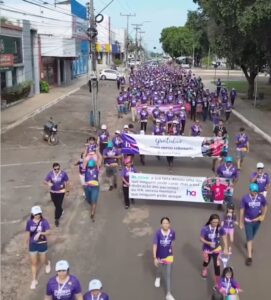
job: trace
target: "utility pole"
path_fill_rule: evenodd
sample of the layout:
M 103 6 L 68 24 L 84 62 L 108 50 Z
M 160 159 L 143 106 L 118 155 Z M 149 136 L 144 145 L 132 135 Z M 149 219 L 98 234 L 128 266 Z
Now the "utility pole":
M 142 28 L 140 27 L 144 25 L 142 24 L 131 24 L 136 27 L 133 28 L 136 30 L 135 40 L 136 46 L 136 63 L 138 59 L 138 48 L 139 50 L 138 45 L 138 31 Z
M 91 69 L 89 79 L 89 86 L 91 94 L 92 104 L 92 109 L 90 113 L 90 121 L 91 125 L 96 127 L 100 124 L 98 124 L 97 105 L 97 101 L 98 85 L 96 69 L 96 50 L 97 36 L 98 32 L 97 32 L 95 16 L 94 11 L 94 0 L 90 0 L 88 8 L 89 16 L 89 28 L 88 32 L 89 40 L 91 65 Z
M 129 19 L 130 17 L 134 17 L 137 15 L 135 14 L 124 14 L 120 13 L 120 16 L 126 17 L 127 19 L 127 25 L 126 32 L 127 30 L 126 42 L 125 53 L 126 63 L 126 67 L 128 67 L 128 52 L 129 36 Z
M 139 39 L 140 54 L 140 58 L 141 62 L 145 60 L 144 59 L 142 60 L 144 52 L 142 50 L 142 34 L 146 33 L 144 32 L 146 31 L 139 31 L 140 36 Z

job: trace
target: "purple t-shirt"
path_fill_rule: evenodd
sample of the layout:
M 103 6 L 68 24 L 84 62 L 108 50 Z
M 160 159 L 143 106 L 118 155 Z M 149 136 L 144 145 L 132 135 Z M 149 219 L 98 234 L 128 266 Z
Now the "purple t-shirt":
M 106 131 L 102 131 L 99 135 L 100 142 L 103 143 L 108 143 L 109 135 L 110 134 Z
M 41 242 L 47 241 L 47 239 L 45 235 L 42 235 L 39 241 L 35 241 L 34 238 L 37 233 L 41 232 L 45 232 L 50 229 L 50 226 L 47 220 L 46 219 L 42 219 L 39 224 L 39 222 L 37 222 L 37 223 L 32 220 L 34 219 L 29 219 L 26 224 L 26 231 L 28 231 L 30 235 L 29 242 L 29 244 L 37 244 Z
M 235 139 L 237 150 L 243 148 L 247 148 L 248 144 L 248 136 L 246 134 L 242 134 L 240 133 L 236 135 Z
M 93 296 L 93 294 L 92 296 L 90 292 L 87 292 L 85 295 L 84 293 L 83 300 L 109 300 L 109 296 L 106 293 L 102 292 L 96 297 Z
M 236 167 L 232 165 L 229 167 L 226 166 L 226 164 L 221 164 L 217 169 L 217 175 L 220 177 L 230 179 L 234 179 L 238 178 L 238 174 L 237 169 Z
M 159 127 L 155 126 L 154 126 L 153 129 L 153 134 L 156 135 L 162 135 L 163 134 L 163 130 L 160 125 Z
M 173 111 L 169 111 L 166 113 L 167 119 L 168 123 L 169 122 L 173 121 L 175 115 Z
M 246 194 L 241 200 L 241 209 L 244 209 L 244 216 L 246 221 L 249 222 L 258 217 L 262 214 L 262 210 L 267 204 L 267 202 L 264 196 L 260 194 L 257 194 L 256 197 L 254 197 L 250 194 Z
M 124 104 L 124 97 L 121 95 L 120 94 L 117 98 L 117 102 L 119 106 L 120 105 Z
M 87 168 L 85 172 L 85 182 L 87 186 L 99 186 L 99 181 L 98 179 L 99 175 L 99 171 L 97 167 L 93 168 Z
M 52 169 L 47 175 L 45 179 L 46 182 L 49 182 L 53 184 L 51 188 L 51 192 L 57 192 L 62 190 L 65 189 L 66 182 L 69 180 L 68 176 L 66 172 L 62 170 L 56 174 Z
M 117 163 L 118 159 L 116 158 L 112 158 L 112 156 L 118 156 L 120 155 L 119 151 L 115 148 L 105 148 L 103 151 L 103 157 L 107 157 L 109 158 L 104 158 L 104 162 L 105 166 L 107 164 Z
M 164 233 L 162 233 L 162 229 L 160 229 L 156 231 L 156 232 L 153 239 L 153 244 L 157 245 L 157 247 L 156 258 L 162 260 L 168 258 L 169 256 L 173 256 L 172 248 L 172 244 L 176 237 L 175 236 L 175 232 L 173 229 L 169 229 L 169 231 L 167 235 L 164 235 Z
M 181 110 L 183 111 L 180 111 L 180 119 L 181 121 L 184 120 L 182 121 L 186 120 L 186 115 L 185 111 Z
M 197 125 L 195 125 L 195 124 L 191 126 L 191 135 L 194 136 L 200 136 L 201 132 L 201 127 Z
M 48 282 L 46 295 L 48 296 L 52 296 L 52 300 L 75 300 L 75 295 L 81 293 L 81 286 L 79 281 L 75 276 L 71 275 L 69 275 L 69 279 L 67 283 L 66 284 L 60 285 L 56 279 L 56 276 L 52 277 Z
M 259 192 L 263 192 L 266 191 L 266 188 L 269 183 L 270 185 L 270 178 L 268 174 L 266 173 L 264 173 L 260 175 L 258 174 L 257 178 L 255 182 L 256 183 L 257 183 L 259 188 Z M 253 172 L 250 177 L 250 181 L 251 180 L 257 175 L 257 172 Z
M 219 282 L 219 291 L 222 287 L 225 290 L 228 295 L 231 288 L 238 289 L 239 289 L 239 285 L 236 280 L 232 279 L 233 278 L 229 279 L 225 278 L 226 277 L 221 277 L 220 281 Z
M 210 246 L 212 245 L 204 244 L 203 243 L 202 249 L 203 251 L 212 252 L 219 248 L 221 244 L 221 237 L 225 235 L 226 234 L 224 228 L 222 227 L 216 228 L 212 228 L 212 226 L 210 225 L 205 225 L 201 230 L 200 236 L 206 240 L 206 241 L 214 243 L 213 247 Z
M 123 144 L 123 140 L 120 138 L 122 137 L 116 136 L 112 139 L 112 141 L 114 145 L 114 147 L 118 148 L 122 148 Z
M 136 107 L 137 103 L 137 99 L 134 97 L 132 97 L 131 102 L 131 107 Z
M 87 145 L 87 152 L 86 150 L 87 154 L 91 153 L 96 152 L 97 148 L 97 144 L 91 144 Z
M 224 218 L 223 222 L 224 220 L 223 228 L 228 229 L 232 229 L 234 228 L 234 224 L 236 221 L 236 216 L 234 215 L 225 215 Z
M 122 169 L 121 173 L 121 177 L 124 178 L 128 183 L 129 181 L 129 177 L 130 173 L 135 173 L 137 172 L 135 168 L 136 167 L 131 166 L 131 167 L 129 170 L 126 166 Z
M 148 112 L 145 110 L 141 110 L 140 115 L 140 120 L 143 121 L 147 121 L 148 117 Z
M 160 110 L 158 108 L 154 108 L 156 109 L 153 109 L 152 114 L 155 119 L 159 117 L 160 115 Z

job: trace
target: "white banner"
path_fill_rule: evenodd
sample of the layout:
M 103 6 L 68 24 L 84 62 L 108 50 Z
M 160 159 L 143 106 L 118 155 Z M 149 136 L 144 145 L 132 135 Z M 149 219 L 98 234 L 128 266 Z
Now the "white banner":
M 215 178 L 179 176 L 136 173 L 131 173 L 130 176 L 129 197 L 136 199 L 154 200 L 175 201 L 185 201 L 199 203 L 223 203 L 223 199 L 227 197 L 231 197 L 233 193 L 232 181 L 220 178 Z M 219 192 L 223 192 L 222 199 L 218 199 Z
M 219 156 L 222 150 L 224 145 L 224 141 L 220 138 L 191 137 L 185 136 L 164 136 L 146 135 L 126 134 L 122 134 L 123 143 L 122 154 L 137 154 L 146 155 L 163 156 L 186 157 L 197 157 L 210 156 L 214 157 Z

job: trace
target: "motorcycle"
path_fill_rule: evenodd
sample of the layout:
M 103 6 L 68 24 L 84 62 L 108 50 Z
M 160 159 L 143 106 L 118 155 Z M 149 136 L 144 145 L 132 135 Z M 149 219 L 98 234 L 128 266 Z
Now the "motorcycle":
M 49 145 L 54 145 L 58 144 L 59 141 L 57 133 L 58 133 L 58 125 L 54 122 L 53 121 L 51 117 L 50 120 L 44 125 L 43 134 L 43 139 L 48 142 Z

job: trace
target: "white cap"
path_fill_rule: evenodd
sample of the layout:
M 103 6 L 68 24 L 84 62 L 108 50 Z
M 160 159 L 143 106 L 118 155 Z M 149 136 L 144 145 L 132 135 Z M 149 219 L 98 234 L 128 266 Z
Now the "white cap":
M 120 134 L 120 131 L 118 130 L 115 131 L 116 134 Z
M 100 280 L 96 279 L 94 279 L 89 282 L 89 286 L 88 290 L 90 291 L 95 290 L 100 290 L 102 288 L 102 284 Z
M 58 271 L 56 272 L 63 270 L 67 271 L 69 268 L 69 263 L 65 260 L 61 260 L 57 262 L 55 267 L 55 271 Z
M 31 214 L 34 215 L 41 214 L 42 212 L 41 207 L 39 206 L 33 206 L 31 209 Z
M 102 130 L 106 130 L 107 128 L 107 127 L 104 123 L 101 127 Z
M 258 162 L 257 165 L 257 169 L 260 168 L 264 168 L 264 164 L 262 162 Z
M 124 128 L 125 129 L 129 129 L 129 126 L 128 125 L 124 125 L 123 129 Z
M 173 124 L 178 124 L 179 122 L 177 120 L 173 120 Z
M 181 110 L 185 110 L 185 107 L 183 106 L 182 105 Z

